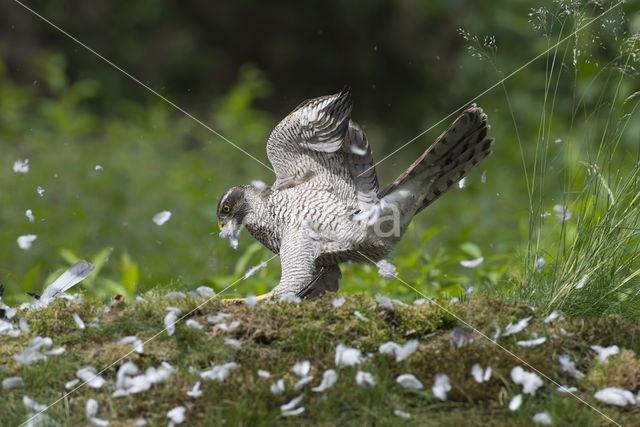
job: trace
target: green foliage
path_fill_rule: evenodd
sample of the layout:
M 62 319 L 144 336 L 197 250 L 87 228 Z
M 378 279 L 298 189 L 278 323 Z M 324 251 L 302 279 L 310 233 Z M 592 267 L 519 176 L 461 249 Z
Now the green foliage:
M 553 248 L 555 253 L 553 263 L 547 267 L 536 268 L 535 264 L 529 268 L 529 279 L 522 290 L 523 298 L 534 301 L 548 311 L 558 308 L 579 315 L 595 315 L 618 314 L 628 317 L 638 317 L 640 305 L 640 262 L 637 255 L 640 248 L 639 228 L 640 222 L 640 163 L 626 176 L 621 176 L 608 185 L 594 168 L 585 181 L 584 187 L 570 207 L 574 209 L 575 223 L 552 227 L 543 226 L 540 233 L 546 236 L 541 240 L 536 252 L 542 251 L 545 246 Z
M 638 318 L 640 303 L 640 260 L 637 256 L 639 246 L 640 202 L 640 150 L 637 142 L 638 102 L 634 97 L 632 81 L 639 76 L 636 68 L 640 59 L 640 40 L 637 34 L 630 34 L 616 26 L 603 26 L 598 29 L 589 29 L 590 36 L 612 43 L 611 51 L 616 56 L 595 75 L 587 71 L 594 60 L 590 47 L 594 39 L 585 42 L 583 34 L 576 38 L 573 46 L 549 53 L 547 63 L 553 63 L 561 57 L 572 55 L 573 68 L 551 67 L 546 76 L 545 106 L 541 117 L 532 170 L 524 171 L 527 176 L 530 212 L 529 221 L 529 236 L 525 257 L 524 277 L 517 277 L 513 294 L 549 312 L 556 308 L 577 315 L 603 316 L 611 313 Z M 542 26 L 547 37 L 561 37 L 578 29 L 595 13 L 589 5 L 578 2 L 572 5 L 562 4 L 566 12 L 558 15 L 560 28 Z M 556 111 L 566 101 L 559 93 L 560 83 L 570 82 L 572 89 L 571 125 L 564 138 L 554 138 L 554 131 L 558 116 Z M 566 159 L 566 167 L 558 174 L 554 163 L 552 141 L 565 147 L 558 155 Z M 550 199 L 547 194 L 558 178 L 563 186 L 562 198 Z M 545 23 L 553 12 L 539 11 Z M 554 200 L 555 206 L 551 210 L 549 200 Z
M 216 198 L 222 189 L 210 190 L 208 182 L 239 182 L 240 176 L 207 165 L 215 165 L 220 152 L 230 153 L 229 164 L 244 158 L 242 154 L 221 147 L 187 118 L 172 116 L 166 106 L 158 104 L 148 111 L 126 102 L 120 106 L 136 119 L 102 118 L 86 108 L 85 102 L 98 96 L 94 82 L 86 80 L 75 83 L 63 90 L 56 86 L 65 84 L 57 79 L 50 92 L 58 95 L 42 100 L 29 87 L 18 88 L 0 73 L 0 86 L 6 95 L 2 97 L 5 107 L 18 115 L 12 120 L 4 114 L 0 132 L 4 140 L 19 139 L 0 174 L 8 187 L 17 186 L 22 191 L 0 193 L 4 208 L 0 213 L 5 224 L 14 224 L 16 228 L 7 227 L 0 231 L 2 252 L 13 256 L 3 259 L 5 277 L 8 290 L 4 300 L 14 303 L 25 299 L 24 290 L 41 290 L 71 264 L 81 258 L 90 259 L 98 265 L 85 285 L 92 295 L 108 298 L 116 294 L 134 295 L 155 285 L 159 280 L 185 275 L 194 288 L 201 283 L 211 283 L 204 268 L 220 252 L 213 265 L 234 264 L 235 254 L 223 248 L 228 246 L 201 229 L 214 231 Z M 216 114 L 229 132 L 260 145 L 259 135 L 266 135 L 272 123 L 264 113 L 251 110 L 244 113 L 254 98 L 266 93 L 268 86 L 255 67 L 246 67 L 228 96 L 217 102 Z M 16 244 L 17 235 L 30 233 L 37 234 L 39 238 L 29 252 L 21 251 Z M 172 208 L 173 218 L 161 229 L 151 221 L 152 216 L 168 207 Z M 13 160 L 30 158 L 30 171 L 26 175 L 12 172 Z M 24 214 L 27 208 L 33 211 L 36 221 L 30 224 Z M 53 58 L 44 69 L 59 66 L 64 62 Z M 178 254 L 175 265 L 166 261 L 170 253 Z M 46 189 L 41 198 L 36 191 L 38 185 Z M 170 163 L 177 158 L 182 159 L 177 166 Z M 240 126 L 245 119 L 253 126 Z M 143 264 L 132 261 L 145 259 Z M 47 71 L 54 78 L 57 73 Z
M 336 91 L 346 82 L 354 88 L 354 119 L 364 126 L 377 160 L 428 128 L 432 130 L 376 167 L 383 185 L 396 176 L 423 151 L 448 121 L 436 122 L 482 92 L 477 102 L 487 112 L 495 140 L 494 155 L 469 176 L 463 189 L 455 188 L 417 218 L 391 256 L 402 280 L 384 280 L 372 265 L 343 265 L 343 291 L 387 294 L 407 300 L 419 294 L 459 298 L 482 292 L 504 293 L 547 310 L 559 308 L 582 314 L 630 313 L 637 309 L 636 204 L 638 147 L 637 76 L 639 13 L 621 6 L 560 44 L 553 46 L 612 5 L 608 3 L 554 1 L 542 6 L 513 2 L 477 2 L 473 8 L 452 8 L 447 1 L 400 5 L 330 2 L 320 7 L 297 4 L 281 14 L 278 8 L 247 14 L 243 3 L 216 6 L 215 10 L 194 5 L 161 4 L 150 8 L 117 1 L 105 5 L 99 18 L 80 7 L 74 20 L 53 6 L 34 1 L 35 7 L 230 141 L 266 164 L 265 141 L 276 122 L 303 99 Z M 0 162 L 0 254 L 0 278 L 7 288 L 4 299 L 13 304 L 26 299 L 25 291 L 39 292 L 77 258 L 92 259 L 98 267 L 82 286 L 93 296 L 107 300 L 119 293 L 131 297 L 153 288 L 177 284 L 189 290 L 205 284 L 232 296 L 265 293 L 279 281 L 279 261 L 243 231 L 238 252 L 217 236 L 215 212 L 218 196 L 228 187 L 256 180 L 273 181 L 271 172 L 190 118 L 176 110 L 68 40 L 35 31 L 39 23 L 24 20 L 20 36 L 35 46 L 32 55 L 16 57 L 0 37 L 0 143 L 5 154 Z M 245 28 L 262 28 L 262 22 L 280 22 L 256 38 L 238 34 L 232 16 L 243 16 Z M 566 224 L 542 215 L 556 205 L 567 206 L 575 214 Z M 29 251 L 19 250 L 15 240 L 26 233 L 39 236 Z M 580 293 L 570 290 L 586 273 L 597 285 Z M 154 214 L 170 209 L 173 217 L 161 227 L 152 222 Z M 29 174 L 13 173 L 13 161 L 29 158 Z M 313 16 L 319 30 L 304 20 L 278 20 L 290 15 Z M 375 34 L 377 38 L 345 36 L 345 28 L 359 28 L 362 35 Z M 472 269 L 461 266 L 460 261 L 484 257 L 484 262 Z M 247 268 L 268 262 L 255 276 L 243 279 Z M 547 55 L 520 70 L 520 66 L 548 49 Z M 23 212 L 31 208 L 36 220 L 30 224 Z M 547 264 L 539 272 L 535 262 L 543 256 Z M 508 76 L 495 90 L 482 91 Z M 616 199 L 610 204 L 606 184 Z M 170 28 L 170 38 L 159 29 Z

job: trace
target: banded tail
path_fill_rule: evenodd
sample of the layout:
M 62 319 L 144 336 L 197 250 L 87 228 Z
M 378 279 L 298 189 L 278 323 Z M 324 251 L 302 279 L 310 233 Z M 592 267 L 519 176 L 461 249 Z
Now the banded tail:
M 492 153 L 491 149 L 494 139 L 490 138 L 485 139 L 490 128 L 487 122 L 487 117 L 481 109 L 473 105 L 459 116 L 414 163 L 393 182 L 378 193 L 379 200 L 388 197 L 396 203 L 404 204 L 404 212 L 415 209 L 413 216 L 432 203 L 469 173 L 472 169 Z M 404 197 L 403 194 L 411 194 L 413 197 Z M 413 205 L 408 207 L 406 203 Z

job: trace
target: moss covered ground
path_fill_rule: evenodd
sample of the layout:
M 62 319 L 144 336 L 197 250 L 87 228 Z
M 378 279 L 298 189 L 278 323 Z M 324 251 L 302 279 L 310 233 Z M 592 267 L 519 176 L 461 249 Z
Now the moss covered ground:
M 383 303 L 378 299 L 362 295 L 328 294 L 311 301 L 226 306 L 217 298 L 190 297 L 175 299 L 149 293 L 144 300 L 119 302 L 106 312 L 104 304 L 89 300 L 69 301 L 58 299 L 44 309 L 19 312 L 13 320 L 24 317 L 30 329 L 16 337 L 0 336 L 0 380 L 20 375 L 25 385 L 0 391 L 0 425 L 21 425 L 35 411 L 24 405 L 24 395 L 46 406 L 57 402 L 46 411 L 47 418 L 63 425 L 89 424 L 85 411 L 87 399 L 95 399 L 100 406 L 95 416 L 114 425 L 132 425 L 143 420 L 155 426 L 169 423 L 168 411 L 183 405 L 185 423 L 213 425 L 319 424 L 324 425 L 532 425 L 535 413 L 547 412 L 554 425 L 638 424 L 640 417 L 640 405 L 614 406 L 594 399 L 595 391 L 608 387 L 621 387 L 637 394 L 640 386 L 640 323 L 613 317 L 599 320 L 562 317 L 550 321 L 527 306 L 481 296 L 457 303 L 443 302 L 416 304 Z M 167 377 L 141 392 L 115 397 L 118 370 L 127 360 L 135 363 L 141 373 L 166 361 L 173 369 Z M 20 355 L 35 336 L 50 337 L 54 343 L 40 353 L 62 346 L 67 352 L 25 365 L 19 365 L 14 355 Z M 518 365 L 533 373 L 524 361 L 546 376 L 534 395 L 523 393 L 522 386 L 514 382 L 510 371 Z M 74 391 L 65 389 L 65 384 L 74 379 L 79 368 L 94 366 L 106 382 L 99 389 L 84 385 Z M 416 339 L 419 347 L 405 359 L 397 362 L 393 355 L 379 353 L 379 346 L 389 340 L 401 345 Z M 361 362 L 353 366 L 336 366 L 336 348 L 340 344 L 361 350 Z M 186 317 L 177 322 L 173 336 L 163 329 L 168 306 L 178 307 Z M 200 374 L 232 361 L 238 365 L 223 380 L 202 378 Z M 602 364 L 590 346 L 618 345 L 621 351 Z M 492 341 L 498 327 L 504 335 L 508 325 L 527 317 L 531 318 L 524 330 Z M 447 374 L 451 387 L 443 401 L 432 390 L 437 375 Z M 314 391 L 329 368 L 337 371 L 337 383 L 323 391 Z M 402 374 L 412 374 L 424 385 L 422 389 L 405 388 L 395 380 Z M 584 376 L 579 378 L 565 371 L 557 358 L 566 354 Z M 135 335 L 145 343 L 142 353 L 134 352 L 130 344 L 118 344 L 122 337 Z M 491 368 L 491 376 L 480 384 L 471 374 L 474 364 Z M 302 413 L 287 416 L 280 406 L 299 396 L 304 396 L 292 409 L 305 408 Z M 375 379 L 375 386 L 361 387 L 356 380 L 358 371 L 369 372 Z M 523 394 L 523 404 L 513 412 L 508 405 L 516 394 Z M 293 365 L 303 361 L 311 362 L 308 373 L 293 372 Z M 526 347 L 517 342 L 546 337 L 543 344 Z M 201 381 L 199 398 L 187 395 L 197 381 Z M 558 384 L 576 388 L 575 395 L 558 391 Z M 232 331 L 210 325 L 221 322 L 233 327 L 233 321 L 239 322 Z M 76 312 L 87 326 L 81 330 L 71 316 Z M 281 378 L 285 391 L 275 395 L 272 390 Z M 302 376 L 314 376 L 307 384 L 296 386 Z M 210 319 L 221 312 L 232 315 L 222 319 Z M 189 319 L 196 321 L 203 329 L 187 325 Z M 345 298 L 342 306 L 334 306 L 335 298 Z M 269 371 L 270 377 L 258 376 L 258 370 Z

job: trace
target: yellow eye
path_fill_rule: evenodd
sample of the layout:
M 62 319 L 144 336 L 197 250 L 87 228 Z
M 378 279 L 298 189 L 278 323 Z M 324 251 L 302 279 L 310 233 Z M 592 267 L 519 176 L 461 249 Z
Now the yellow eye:
M 230 212 L 230 208 L 229 205 L 224 205 L 222 209 L 223 214 L 224 213 L 228 213 Z

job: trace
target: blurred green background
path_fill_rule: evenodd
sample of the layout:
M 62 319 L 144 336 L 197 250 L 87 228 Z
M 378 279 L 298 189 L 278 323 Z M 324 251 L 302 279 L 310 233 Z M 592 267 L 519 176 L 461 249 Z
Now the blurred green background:
M 612 118 L 636 113 L 632 103 L 619 102 L 640 89 L 632 55 L 620 56 L 630 36 L 640 30 L 639 2 L 630 0 L 488 92 L 483 92 L 616 2 L 493 0 L 325 2 L 91 1 L 72 0 L 63 2 L 28 1 L 24 3 L 267 164 L 265 142 L 273 126 L 302 100 L 337 92 L 347 83 L 354 93 L 353 118 L 363 126 L 378 160 L 433 125 L 438 125 L 376 168 L 383 186 L 403 171 L 453 119 L 440 120 L 482 93 L 477 102 L 487 112 L 495 141 L 494 155 L 469 176 L 463 189 L 455 188 L 419 216 L 391 257 L 402 277 L 426 295 L 460 295 L 460 285 L 507 290 L 524 272 L 524 257 L 530 237 L 530 218 L 571 200 L 574 183 L 582 182 L 587 172 L 580 162 L 591 161 Z M 189 290 L 205 284 L 219 291 L 242 276 L 246 269 L 272 256 L 244 231 L 237 252 L 219 237 L 214 214 L 218 198 L 226 188 L 258 179 L 272 183 L 272 173 L 16 3 L 0 3 L 0 282 L 6 286 L 5 301 L 23 301 L 25 290 L 39 290 L 79 257 L 97 262 L 99 269 L 83 286 L 102 299 L 118 293 L 134 294 L 159 286 Z M 401 283 L 380 278 L 372 266 L 344 265 L 342 290 L 416 296 Z M 630 120 L 609 163 L 612 175 L 638 161 L 640 120 Z M 256 275 L 224 292 L 230 296 L 264 292 L 276 285 L 281 271 L 277 257 Z M 15 239 L 30 233 L 38 236 L 29 250 L 20 249 Z M 458 261 L 484 256 L 484 263 L 477 269 L 462 268 Z M 151 218 L 162 210 L 172 211 L 171 219 L 160 227 Z M 29 159 L 29 173 L 14 173 L 14 161 Z M 543 172 L 537 154 L 541 139 L 547 138 Z M 552 215 L 548 220 L 549 234 L 559 231 L 563 224 Z M 534 254 L 550 261 L 554 255 L 551 249 Z M 532 204 L 531 189 L 536 176 L 540 186 Z M 34 223 L 24 215 L 27 208 L 33 210 Z

